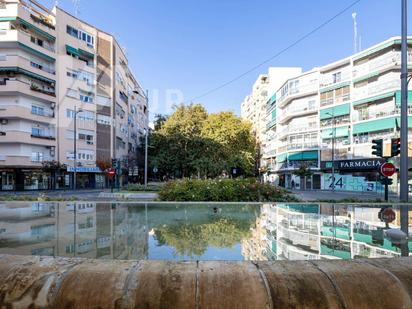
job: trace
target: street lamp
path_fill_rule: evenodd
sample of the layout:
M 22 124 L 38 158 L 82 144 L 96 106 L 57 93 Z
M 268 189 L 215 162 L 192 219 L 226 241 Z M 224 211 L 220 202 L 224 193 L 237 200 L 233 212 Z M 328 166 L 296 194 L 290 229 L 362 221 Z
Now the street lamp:
M 326 114 L 331 116 L 332 118 L 332 192 L 335 192 L 335 148 L 336 130 L 336 125 L 335 118 L 334 114 L 332 114 L 328 112 L 326 112 Z
M 144 177 L 144 184 L 146 190 L 147 188 L 147 184 L 148 164 L 148 137 L 149 131 L 148 124 L 146 124 L 147 126 L 144 131 L 145 131 L 145 158 Z M 148 112 L 149 104 L 149 93 L 147 89 L 146 92 L 146 93 L 142 91 L 141 93 L 139 90 L 134 90 L 134 93 L 139 94 L 145 98 L 147 106 L 146 107 L 147 112 Z
M 79 108 L 78 111 L 76 105 L 74 108 L 74 166 L 73 185 L 73 190 L 76 190 L 77 164 L 77 114 L 83 112 L 83 109 Z

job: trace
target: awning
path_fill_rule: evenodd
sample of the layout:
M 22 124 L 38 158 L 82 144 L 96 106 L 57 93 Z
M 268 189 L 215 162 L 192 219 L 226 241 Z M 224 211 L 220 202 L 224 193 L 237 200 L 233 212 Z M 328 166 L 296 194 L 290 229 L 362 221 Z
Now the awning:
M 393 117 L 391 118 L 379 119 L 371 121 L 361 123 L 353 125 L 353 132 L 354 136 L 356 134 L 369 132 L 373 132 L 385 130 L 394 129 L 396 128 L 396 119 L 397 118 Z
M 353 79 L 353 82 L 354 84 L 357 83 L 370 79 L 374 77 L 379 76 L 380 73 L 378 72 L 374 72 L 369 74 Z
M 336 138 L 345 137 L 349 136 L 349 126 L 342 126 L 344 127 L 339 127 L 335 128 L 335 136 Z M 322 130 L 321 134 L 321 138 L 324 139 L 331 139 L 333 136 L 333 130 L 331 129 L 325 129 L 327 130 Z
M 376 53 L 380 51 L 393 45 L 400 45 L 402 41 L 398 40 L 391 40 L 391 41 L 384 43 L 376 47 L 365 51 L 357 55 L 353 58 L 353 61 L 355 61 L 359 60 Z M 408 44 L 412 44 L 412 40 L 408 40 Z
M 47 55 L 32 48 L 22 43 L 18 42 L 19 47 L 41 58 L 47 61 L 51 62 L 55 62 L 55 59 Z
M 94 54 L 89 52 L 82 49 L 78 49 L 79 54 L 84 56 L 88 58 L 94 59 L 95 54 L 94 56 Z
M 397 106 L 400 106 L 401 104 L 401 91 L 396 91 L 395 94 L 395 101 Z M 408 105 L 412 105 L 412 91 L 408 91 Z
M 275 102 L 276 100 L 276 94 L 277 93 L 273 94 L 267 103 L 267 104 L 271 104 Z
M 27 76 L 35 78 L 35 79 L 49 83 L 55 83 L 55 80 L 50 79 L 42 76 L 38 74 L 34 73 L 18 67 L 0 67 L 0 72 L 14 72 L 17 74 L 23 74 Z
M 271 118 L 272 121 L 276 119 L 276 109 L 274 109 L 273 111 L 272 109 Z
M 287 158 L 287 154 L 285 152 L 284 154 L 280 154 L 276 156 L 276 162 L 281 163 L 281 162 L 285 162 Z
M 291 161 L 295 161 L 310 160 L 314 160 L 318 159 L 318 151 L 308 151 L 306 152 L 301 152 L 289 153 L 288 156 L 288 160 Z
M 52 35 L 28 22 L 20 18 L 18 18 L 18 21 L 22 24 L 26 26 L 28 28 L 39 34 L 44 37 L 50 40 L 55 41 L 56 38 Z
M 355 106 L 372 102 L 388 98 L 394 97 L 395 93 L 393 92 L 389 92 L 387 93 L 371 97 L 366 98 L 361 100 L 355 101 L 352 103 L 354 107 Z
M 328 119 L 345 115 L 349 115 L 350 111 L 350 103 L 345 103 L 347 104 L 344 104 L 320 110 L 320 120 Z
M 80 56 L 79 50 L 78 49 L 66 44 L 66 51 L 74 55 L 79 56 Z
M 351 82 L 349 81 L 345 82 L 344 82 L 327 87 L 321 89 L 320 92 L 321 93 L 327 92 L 333 90 L 345 87 L 350 85 Z

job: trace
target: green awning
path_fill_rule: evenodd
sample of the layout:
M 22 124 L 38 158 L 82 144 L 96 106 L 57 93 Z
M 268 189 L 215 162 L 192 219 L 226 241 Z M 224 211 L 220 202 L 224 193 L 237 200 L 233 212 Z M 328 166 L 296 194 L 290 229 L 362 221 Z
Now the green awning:
M 55 83 L 55 81 L 40 75 L 24 69 L 17 67 L 0 67 L 0 72 L 13 72 L 17 74 L 23 74 L 27 76 L 32 77 L 38 80 L 50 83 Z
M 348 82 L 344 82 L 327 87 L 321 89 L 320 92 L 321 93 L 327 92 L 333 90 L 345 87 L 350 85 L 351 82 L 349 80 Z
M 353 82 L 354 84 L 357 83 L 367 80 L 368 80 L 374 77 L 379 76 L 380 73 L 378 72 L 374 72 L 369 74 L 353 79 Z
M 274 109 L 271 114 L 271 118 L 272 122 L 274 120 L 276 120 L 276 109 Z
M 384 130 L 395 129 L 396 127 L 396 123 L 395 116 L 391 118 L 379 119 L 371 121 L 361 123 L 353 125 L 353 135 L 361 133 L 372 132 L 380 131 Z
M 50 79 L 40 75 L 24 69 L 17 67 L 0 67 L 0 72 L 13 72 L 17 74 L 23 74 L 27 76 L 32 77 L 38 80 L 50 83 L 55 83 L 55 80 Z
M 66 44 L 66 51 L 74 55 L 79 56 L 80 56 L 79 50 L 78 49 Z
M 280 163 L 285 162 L 287 158 L 287 154 L 285 152 L 284 154 L 280 154 L 276 156 L 276 162 Z
M 94 59 L 95 54 L 94 56 L 94 54 L 89 52 L 82 49 L 78 49 L 78 51 L 80 54 L 81 55 L 82 55 L 88 58 Z
M 16 17 L 0 17 L 0 21 L 12 21 L 16 20 Z
M 344 126 L 342 127 L 337 127 L 335 130 L 335 136 L 336 138 L 345 137 L 349 136 L 349 128 L 348 126 Z M 324 139 L 330 139 L 334 136 L 332 135 L 333 131 L 332 129 L 326 129 L 321 131 L 321 138 Z
M 272 103 L 276 102 L 276 94 L 277 93 L 273 94 L 267 103 L 268 104 L 274 104 Z
M 52 35 L 28 22 L 20 18 L 18 18 L 18 20 L 19 22 L 40 35 L 50 40 L 55 41 L 56 38 Z
M 355 106 L 372 102 L 388 98 L 394 97 L 395 93 L 393 92 L 389 92 L 384 94 L 371 97 L 366 98 L 361 100 L 355 101 L 352 103 L 354 107 Z
M 350 114 L 350 103 L 345 103 L 347 104 L 344 104 L 320 110 L 320 120 L 331 119 L 329 118 L 337 117 Z
M 396 91 L 395 94 L 395 101 L 397 106 L 400 106 L 401 104 L 401 91 Z M 408 105 L 412 105 L 412 91 L 408 91 Z
M 314 160 L 318 159 L 318 151 L 308 151 L 306 152 L 301 152 L 289 153 L 288 156 L 288 160 L 291 161 L 295 161 L 310 160 Z
M 47 55 L 32 48 L 22 43 L 18 42 L 19 47 L 41 58 L 47 61 L 51 62 L 55 62 L 55 59 Z

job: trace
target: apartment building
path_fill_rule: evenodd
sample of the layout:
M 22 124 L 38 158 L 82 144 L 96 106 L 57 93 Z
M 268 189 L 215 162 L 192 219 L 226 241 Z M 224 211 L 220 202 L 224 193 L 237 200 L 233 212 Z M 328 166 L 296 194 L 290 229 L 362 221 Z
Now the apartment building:
M 266 144 L 262 151 L 267 173 L 265 179 L 273 183 L 287 188 L 306 189 L 331 189 L 334 185 L 336 190 L 357 191 L 382 191 L 382 186 L 378 180 L 378 169 L 383 161 L 371 155 L 372 139 L 380 138 L 384 140 L 384 154 L 389 155 L 391 138 L 399 137 L 400 113 L 400 67 L 401 63 L 400 38 L 394 37 L 349 57 L 321 67 L 284 79 L 281 86 L 266 97 Z M 392 191 L 397 191 L 397 180 L 395 175 Z M 335 170 L 335 180 L 332 176 L 332 163 Z M 411 54 L 408 54 L 408 63 L 412 62 Z M 411 100 L 408 104 L 412 104 L 412 95 L 408 95 Z M 332 158 L 332 143 L 335 150 Z M 398 157 L 393 160 L 398 165 Z
M 120 159 L 124 183 L 129 176 L 136 176 L 139 168 L 135 156 L 137 146 L 148 125 L 148 107 L 146 95 L 130 70 L 126 55 L 114 37 L 56 7 L 50 11 L 35 1 L 5 0 L 0 3 L 0 190 L 27 190 L 72 188 L 75 168 L 77 173 L 76 182 L 78 188 L 102 188 L 108 184 L 102 167 L 110 164 L 112 158 Z M 76 167 L 74 167 L 74 139 L 76 139 Z
M 256 137 L 259 151 L 259 162 L 258 167 L 260 168 L 265 165 L 262 160 L 264 157 L 264 150 L 268 141 L 271 137 L 267 135 L 267 113 L 266 109 L 268 94 L 270 93 L 274 93 L 285 79 L 301 73 L 301 68 L 269 68 L 268 74 L 264 74 L 260 75 L 254 84 L 250 95 L 246 96 L 241 105 L 241 116 L 242 118 L 251 122 L 253 131 Z M 275 95 L 272 96 L 272 100 L 275 96 Z

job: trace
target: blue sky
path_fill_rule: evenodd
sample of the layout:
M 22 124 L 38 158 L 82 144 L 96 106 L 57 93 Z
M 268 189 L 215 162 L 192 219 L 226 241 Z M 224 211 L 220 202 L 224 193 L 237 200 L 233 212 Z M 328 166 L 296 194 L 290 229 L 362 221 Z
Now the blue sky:
M 130 64 L 136 76 L 142 84 L 152 95 L 152 114 L 168 112 L 170 107 L 166 103 L 166 95 L 178 89 L 183 96 L 183 100 L 187 101 L 235 77 L 273 55 L 347 6 L 355 0 L 299 0 L 291 1 L 269 0 L 98 0 L 81 0 L 79 18 L 117 36 L 119 41 L 126 49 Z M 241 101 L 250 91 L 253 83 L 259 74 L 266 72 L 268 66 L 299 66 L 306 70 L 331 62 L 350 55 L 353 49 L 353 30 L 351 12 L 357 11 L 359 32 L 362 38 L 362 47 L 366 48 L 390 37 L 400 34 L 400 0 L 362 0 L 354 9 L 346 13 L 324 28 L 284 54 L 236 82 L 218 91 L 196 101 L 204 104 L 209 111 L 231 110 L 239 114 Z M 74 12 L 74 7 L 71 0 L 60 0 L 59 5 L 70 12 Z M 55 1 L 49 0 L 39 0 L 44 4 L 51 7 Z

